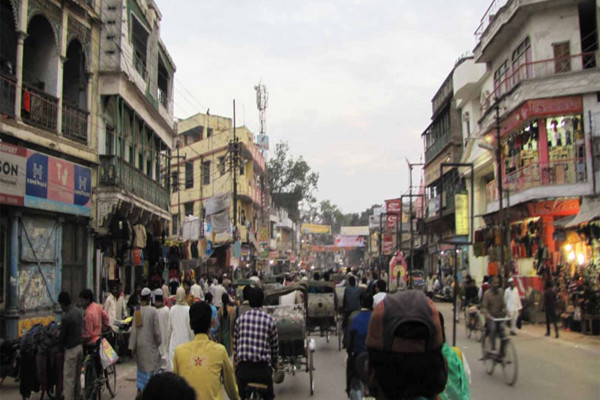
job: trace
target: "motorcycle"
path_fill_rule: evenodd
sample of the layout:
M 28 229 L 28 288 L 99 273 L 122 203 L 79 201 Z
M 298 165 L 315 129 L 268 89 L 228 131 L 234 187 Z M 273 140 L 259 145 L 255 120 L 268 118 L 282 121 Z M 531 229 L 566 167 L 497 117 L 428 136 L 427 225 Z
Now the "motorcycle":
M 119 357 L 119 361 L 123 361 L 125 357 L 130 357 L 130 352 L 128 348 L 129 338 L 131 331 L 133 317 L 128 317 L 121 321 L 114 320 L 113 325 L 118 328 L 116 334 L 115 332 L 114 347 L 115 351 Z
M 0 338 L 0 386 L 7 377 L 19 378 L 19 366 L 20 362 L 19 351 L 19 340 L 5 340 Z

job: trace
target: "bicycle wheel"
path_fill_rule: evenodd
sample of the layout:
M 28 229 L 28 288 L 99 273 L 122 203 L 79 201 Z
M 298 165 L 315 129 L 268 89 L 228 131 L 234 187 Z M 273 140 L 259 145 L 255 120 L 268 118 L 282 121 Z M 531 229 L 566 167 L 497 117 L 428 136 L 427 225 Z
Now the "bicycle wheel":
M 483 359 L 486 371 L 490 376 L 493 372 L 496 364 L 495 360 L 491 354 L 492 349 L 491 344 L 491 340 L 489 336 L 485 335 L 483 339 L 482 347 L 483 355 Z
M 307 345 L 307 359 L 309 378 L 310 391 L 310 395 L 313 396 L 314 392 L 314 383 L 313 368 L 314 370 L 313 361 L 313 353 Z
M 515 384 L 518 374 L 518 366 L 516 350 L 512 340 L 506 339 L 504 343 L 504 355 L 502 360 L 503 372 L 505 383 L 511 386 Z
M 84 400 L 93 400 L 100 399 L 100 391 L 96 383 L 97 379 L 94 365 L 93 360 L 89 360 L 85 363 L 84 372 L 84 383 L 83 392 Z
M 104 370 L 104 374 L 106 381 L 106 386 L 110 394 L 111 398 L 115 398 L 117 391 L 117 379 L 116 366 L 113 364 Z

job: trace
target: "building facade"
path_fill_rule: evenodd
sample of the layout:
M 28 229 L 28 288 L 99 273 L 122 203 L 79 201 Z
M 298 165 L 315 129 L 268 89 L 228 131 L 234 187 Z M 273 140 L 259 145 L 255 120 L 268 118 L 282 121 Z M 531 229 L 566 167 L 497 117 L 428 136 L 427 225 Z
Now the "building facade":
M 198 114 L 178 122 L 179 148 L 177 161 L 171 164 L 172 180 L 178 184 L 173 187 L 170 198 L 170 209 L 173 216 L 171 234 L 181 238 L 181 228 L 185 218 L 191 215 L 202 219 L 202 234 L 206 234 L 202 243 L 202 254 L 208 249 L 208 267 L 214 269 L 226 269 L 236 263 L 243 268 L 255 263 L 259 249 L 258 240 L 260 236 L 269 236 L 260 233 L 260 228 L 269 228 L 268 200 L 265 184 L 266 165 L 262 153 L 254 142 L 254 135 L 245 127 L 234 127 L 231 119 L 207 114 Z M 217 224 L 207 209 L 208 200 L 217 198 L 222 199 L 228 206 L 228 220 L 226 224 Z M 234 144 L 234 132 L 238 145 Z M 234 177 L 236 184 L 234 197 Z
M 466 193 L 466 183 L 457 166 L 452 164 L 460 163 L 463 153 L 464 143 L 463 136 L 469 137 L 471 128 L 468 122 L 466 126 L 462 123 L 470 114 L 461 115 L 464 98 L 473 92 L 482 79 L 483 75 L 482 67 L 476 65 L 471 55 L 459 57 L 452 70 L 432 100 L 432 122 L 422 135 L 424 140 L 425 152 L 424 181 L 427 206 L 423 220 L 427 237 L 424 263 L 426 271 L 434 273 L 451 273 L 455 258 L 454 254 L 455 246 L 449 243 L 457 238 L 455 227 L 455 194 Z M 464 267 L 463 254 L 458 259 L 460 267 Z
M 11 339 L 19 336 L 37 322 L 46 323 L 59 317 L 61 312 L 57 299 L 60 291 L 65 290 L 76 296 L 80 290 L 93 284 L 94 225 L 95 209 L 92 189 L 97 184 L 98 140 L 98 109 L 100 18 L 102 11 L 98 1 L 1 0 L 0 79 L 0 336 Z
M 474 196 L 477 234 L 470 259 L 472 273 L 477 276 L 499 273 L 502 269 L 501 260 L 504 256 L 506 272 L 529 275 L 540 260 L 554 267 L 565 262 L 559 245 L 564 241 L 560 233 L 565 224 L 563 217 L 578 215 L 585 199 L 597 195 L 596 151 L 600 110 L 600 77 L 597 24 L 599 9 L 595 1 L 512 0 L 508 1 L 494 1 L 476 32 L 475 62 L 486 66 L 485 78 L 477 96 L 469 96 L 461 113 L 478 117 L 462 160 L 475 163 L 476 169 Z M 500 178 L 495 161 L 498 149 L 500 154 Z M 500 200 L 505 210 L 500 214 Z M 502 184 L 502 194 L 499 189 L 498 178 Z
M 102 33 L 100 41 L 98 150 L 99 154 L 98 185 L 95 194 L 97 206 L 96 218 L 97 240 L 97 290 L 106 289 L 111 282 L 120 282 L 127 294 L 150 277 L 162 274 L 162 249 L 171 219 L 169 208 L 169 168 L 175 135 L 173 115 L 173 83 L 175 66 L 160 36 L 161 14 L 153 0 L 104 0 L 102 4 Z

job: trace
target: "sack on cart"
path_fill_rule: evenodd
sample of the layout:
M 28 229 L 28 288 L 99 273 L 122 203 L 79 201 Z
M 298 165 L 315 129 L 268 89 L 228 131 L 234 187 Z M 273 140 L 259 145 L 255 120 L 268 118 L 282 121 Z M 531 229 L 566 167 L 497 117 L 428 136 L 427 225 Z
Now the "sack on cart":
M 320 318 L 335 317 L 336 313 L 335 306 L 335 293 L 310 293 L 308 296 L 308 318 Z

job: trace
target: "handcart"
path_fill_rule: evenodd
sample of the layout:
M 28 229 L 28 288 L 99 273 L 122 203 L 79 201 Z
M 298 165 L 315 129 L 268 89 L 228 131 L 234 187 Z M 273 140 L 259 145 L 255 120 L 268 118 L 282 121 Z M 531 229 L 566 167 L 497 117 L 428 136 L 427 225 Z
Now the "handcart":
M 306 329 L 307 313 L 307 306 L 306 285 L 298 283 L 279 289 L 265 292 L 264 310 L 274 318 L 278 332 L 279 346 L 279 356 L 277 372 L 274 378 L 275 383 L 283 382 L 285 374 L 292 375 L 303 369 L 309 374 L 310 395 L 314 395 L 314 366 L 313 362 L 314 342 L 308 338 Z M 293 299 L 281 304 L 284 296 Z M 296 298 L 294 297 L 298 290 L 302 295 Z
M 328 343 L 330 333 L 336 334 L 338 338 L 338 350 L 341 350 L 342 344 L 342 319 L 338 309 L 338 300 L 335 286 L 332 282 L 316 281 L 309 281 L 307 293 L 308 301 L 308 323 L 307 325 L 309 334 L 314 332 L 318 329 L 321 335 L 325 336 Z

